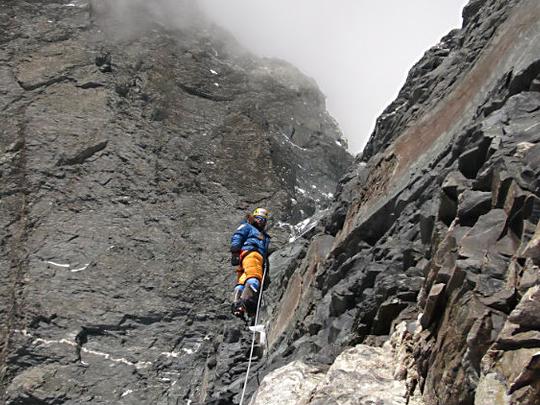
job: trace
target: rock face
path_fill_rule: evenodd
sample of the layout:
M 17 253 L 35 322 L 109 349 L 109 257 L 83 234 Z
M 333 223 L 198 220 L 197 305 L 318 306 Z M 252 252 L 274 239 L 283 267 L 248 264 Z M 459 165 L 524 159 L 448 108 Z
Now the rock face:
M 233 280 L 228 255 L 229 237 L 248 209 L 267 205 L 275 214 L 274 240 L 277 247 L 289 238 L 288 226 L 312 215 L 329 203 L 338 181 L 352 161 L 337 126 L 325 109 L 324 98 L 313 81 L 285 62 L 257 58 L 242 50 L 229 36 L 204 19 L 192 1 L 126 2 L 67 0 L 28 1 L 10 0 L 0 3 L 0 267 L 3 277 L 0 286 L 0 397 L 8 404 L 203 403 L 236 381 L 245 368 L 245 338 L 228 310 Z
M 1 267 L 5 273 L 0 289 L 2 396 L 8 404 L 150 403 L 237 404 L 242 393 L 251 335 L 228 315 L 228 235 L 248 207 L 266 205 L 276 213 L 275 242 L 280 248 L 271 257 L 273 283 L 266 293 L 262 317 L 268 337 L 267 352 L 252 363 L 245 394 L 253 403 L 332 404 L 341 400 L 358 403 L 369 388 L 371 403 L 413 403 L 419 394 L 427 405 L 537 405 L 540 397 L 540 3 L 536 0 L 472 0 L 463 10 L 463 27 L 448 34 L 414 66 L 402 91 L 379 119 L 364 154 L 351 165 L 336 126 L 324 109 L 324 99 L 313 82 L 283 62 L 258 59 L 244 52 L 186 1 L 180 14 L 167 0 L 148 10 L 144 2 L 77 1 L 52 0 L 41 2 L 4 1 L 1 6 L 0 95 L 1 140 Z M 290 243 L 286 244 L 293 223 L 310 224 Z M 386 342 L 397 331 L 402 343 L 393 345 L 393 358 Z M 329 198 L 345 168 L 334 201 Z M 396 363 L 392 371 L 382 365 Z
M 335 404 L 352 405 L 368 405 L 372 404 L 389 405 L 423 405 L 423 401 L 417 397 L 407 398 L 408 387 L 405 382 L 394 378 L 396 359 L 392 348 L 389 343 L 382 348 L 360 344 L 341 353 L 330 367 L 321 367 L 310 366 L 297 360 L 267 375 L 258 390 L 250 405 L 269 405 L 286 404 L 309 405 L 331 405 Z
M 335 204 L 326 217 L 285 255 L 274 255 L 280 289 L 271 293 L 276 303 L 267 309 L 270 351 L 268 363 L 259 370 L 262 375 L 287 363 L 300 360 L 311 365 L 332 365 L 343 350 L 361 343 L 379 346 L 402 320 L 413 323 L 418 317 L 421 328 L 412 335 L 408 359 L 399 376 L 417 385 L 427 405 L 538 404 L 540 396 L 539 284 L 540 156 L 540 5 L 539 1 L 474 0 L 464 10 L 463 27 L 448 34 L 414 66 L 402 91 L 379 119 L 367 148 L 340 183 Z

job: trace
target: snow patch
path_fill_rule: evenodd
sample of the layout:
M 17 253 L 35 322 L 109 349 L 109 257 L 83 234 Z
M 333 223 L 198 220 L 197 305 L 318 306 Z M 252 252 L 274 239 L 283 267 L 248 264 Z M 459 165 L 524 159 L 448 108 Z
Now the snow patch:
M 316 225 L 318 221 L 313 219 L 311 216 L 310 218 L 306 218 L 306 219 L 293 226 L 292 225 L 292 230 L 291 234 L 289 238 L 289 243 L 293 243 L 295 241 Z
M 295 225 L 291 225 L 287 223 L 278 222 L 278 226 L 282 227 L 286 227 L 290 229 L 289 243 L 293 243 L 298 239 L 314 228 L 318 224 L 320 219 L 324 217 L 325 213 L 327 213 L 329 209 L 325 209 L 319 211 L 312 216 L 307 218 L 300 222 Z M 301 211 L 302 215 L 303 213 L 302 209 Z
M 83 271 L 87 269 L 90 264 L 91 263 L 88 263 L 86 264 L 82 267 L 75 269 L 71 269 L 70 271 L 74 273 L 77 272 Z
M 539 125 L 540 125 L 540 123 L 536 123 L 532 125 L 525 129 L 524 132 L 527 132 L 536 127 Z
M 160 356 L 166 356 L 168 358 L 177 358 L 181 355 L 180 354 L 179 352 L 162 352 L 161 351 Z
M 210 72 L 214 75 L 218 75 L 218 72 L 214 71 L 216 70 L 210 69 Z
M 63 6 L 66 7 L 75 7 L 82 8 L 87 6 L 87 3 L 83 2 L 85 1 L 73 1 Z
M 26 329 L 18 330 L 20 329 L 14 329 L 13 332 L 16 333 L 21 334 L 26 337 L 31 337 L 31 336 Z
M 129 389 L 127 390 L 121 394 L 121 397 L 124 397 L 132 393 L 134 391 L 130 389 Z
M 162 352 L 161 351 L 160 356 L 165 356 L 169 358 L 176 358 L 180 357 L 183 353 L 185 353 L 189 355 L 193 354 L 198 351 L 201 346 L 201 343 L 196 343 L 193 348 L 183 348 L 182 347 L 181 352 L 174 351 L 170 352 Z
M 217 87 L 219 87 L 219 84 L 216 82 L 212 83 Z
M 96 356 L 101 357 L 114 363 L 119 363 L 131 366 L 133 366 L 138 369 L 145 368 L 153 364 L 150 362 L 143 362 L 141 361 L 134 363 L 124 358 L 116 358 L 108 353 L 98 351 L 89 349 L 83 347 L 79 349 L 84 353 Z M 33 345 L 68 345 L 74 347 L 81 347 L 73 340 L 67 339 L 65 338 L 57 340 L 49 340 L 41 338 L 35 338 L 29 333 L 25 330 L 14 330 L 15 333 L 19 333 L 27 337 L 31 337 L 35 339 L 32 342 Z
M 306 194 L 306 191 L 303 189 L 297 186 L 295 186 L 295 191 L 296 191 L 304 195 Z
M 300 150 L 305 151 L 308 149 L 304 148 L 303 148 L 297 145 L 293 142 L 290 139 L 286 134 L 282 133 L 281 134 L 287 142 L 288 143 L 292 146 Z
M 289 223 L 278 221 L 276 225 L 281 229 L 286 229 L 290 234 L 291 237 L 294 231 L 294 226 Z
M 45 262 L 54 266 L 65 268 L 69 268 L 70 266 L 70 264 L 64 264 L 58 263 L 51 261 L 49 261 Z
M 384 119 L 394 115 L 402 109 L 405 105 L 406 104 L 402 104 L 392 111 L 388 113 L 384 114 L 381 115 L 379 119 Z

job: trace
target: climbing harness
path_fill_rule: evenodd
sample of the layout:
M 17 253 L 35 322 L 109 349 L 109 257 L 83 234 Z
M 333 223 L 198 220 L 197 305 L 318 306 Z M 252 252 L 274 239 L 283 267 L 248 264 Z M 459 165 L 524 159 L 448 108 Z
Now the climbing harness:
M 249 328 L 253 333 L 248 366 L 239 405 L 243 405 L 244 398 L 247 386 L 253 355 L 256 337 L 257 333 L 261 333 L 261 340 L 266 340 L 264 332 L 264 325 L 258 325 L 258 321 L 260 306 L 262 301 L 263 289 L 265 279 L 266 275 L 266 270 L 263 274 L 263 278 L 259 288 L 260 293 L 258 299 L 254 325 Z

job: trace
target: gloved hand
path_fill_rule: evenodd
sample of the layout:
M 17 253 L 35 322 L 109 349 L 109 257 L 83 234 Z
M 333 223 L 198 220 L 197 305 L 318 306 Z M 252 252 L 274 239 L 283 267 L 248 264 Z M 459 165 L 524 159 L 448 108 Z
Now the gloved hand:
M 236 266 L 240 265 L 240 256 L 239 252 L 234 252 L 232 253 L 231 254 L 231 266 Z

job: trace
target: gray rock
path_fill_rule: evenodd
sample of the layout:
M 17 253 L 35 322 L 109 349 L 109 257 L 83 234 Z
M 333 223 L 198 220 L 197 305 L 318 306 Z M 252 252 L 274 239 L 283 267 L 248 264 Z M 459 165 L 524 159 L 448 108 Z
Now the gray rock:
M 388 347 L 384 349 L 360 345 L 343 352 L 335 361 L 326 373 L 297 361 L 266 375 L 256 395 L 250 403 L 252 405 L 262 404 L 269 405 L 281 403 L 300 404 L 352 404 L 356 403 L 405 404 L 407 391 L 405 382 L 394 380 L 392 350 Z M 422 404 L 421 400 L 416 397 L 407 402 L 411 404 Z
M 153 3 L 132 2 L 129 13 L 115 13 L 112 3 L 53 0 L 41 3 L 11 2 L 0 4 L 1 39 L 0 96 L 0 176 L 2 184 L 0 211 L 0 267 L 7 270 L 0 288 L 0 339 L 5 354 L 0 360 L 2 386 L 0 396 L 8 403 L 161 403 L 188 400 L 199 403 L 229 389 L 245 370 L 249 334 L 230 314 L 229 302 L 235 273 L 228 263 L 228 238 L 248 210 L 260 205 L 269 207 L 274 214 L 274 249 L 287 244 L 292 226 L 327 207 L 330 195 L 352 161 L 335 121 L 326 112 L 324 99 L 315 82 L 285 62 L 258 58 L 241 49 L 229 35 L 213 25 L 186 1 L 183 10 L 194 18 L 179 29 L 167 0 Z M 276 300 L 295 266 L 292 256 L 306 254 L 302 242 L 299 249 L 283 253 L 289 258 L 275 262 L 275 288 L 267 297 Z M 171 11 L 160 16 L 155 10 Z
M 477 219 L 482 215 L 486 215 L 491 208 L 492 197 L 490 192 L 472 191 L 467 190 L 460 195 L 458 206 L 457 215 L 461 224 L 467 226 L 473 226 Z
M 442 309 L 442 307 L 444 304 L 444 294 L 445 284 L 440 283 L 434 285 L 429 292 L 421 319 L 421 324 L 425 329 L 430 325 L 437 316 Z
M 108 1 L 66 3 L 53 0 L 44 3 L 8 2 L 1 7 L 0 95 L 1 143 L 0 267 L 7 270 L 0 291 L 1 342 L 9 342 L 0 361 L 5 402 L 78 403 L 239 403 L 251 337 L 228 313 L 234 270 L 228 266 L 227 237 L 250 207 L 266 204 L 274 213 L 271 289 L 266 291 L 262 320 L 268 329 L 267 355 L 253 363 L 246 393 L 251 397 L 263 377 L 287 364 L 314 364 L 315 375 L 326 371 L 320 363 L 334 367 L 312 400 L 330 404 L 341 396 L 357 402 L 358 392 L 369 391 L 374 376 L 333 362 L 343 350 L 364 341 L 380 346 L 401 319 L 412 322 L 423 308 L 422 327 L 407 343 L 405 392 L 420 388 L 427 403 L 458 405 L 485 401 L 492 394 L 511 404 L 534 404 L 538 397 L 537 378 L 538 327 L 533 296 L 539 280 L 535 245 L 540 209 L 538 54 L 540 9 L 536 0 L 473 0 L 464 11 L 464 27 L 448 34 L 414 66 L 396 100 L 383 113 L 363 154 L 352 163 L 335 123 L 325 111 L 324 98 L 313 81 L 285 62 L 257 58 L 240 49 L 227 33 L 208 23 L 196 8 L 185 8 L 182 17 L 169 12 L 161 16 L 147 2 L 133 1 L 129 24 L 122 24 Z M 321 222 L 295 233 L 296 241 L 288 245 L 294 225 L 312 215 Z M 377 398 L 391 393 L 394 380 L 377 380 Z M 354 353 L 377 356 L 376 348 Z M 351 383 L 329 385 L 353 375 Z M 265 393 L 274 399 L 287 391 Z M 393 360 L 374 362 L 381 369 Z M 175 18 L 185 22 L 178 31 Z

